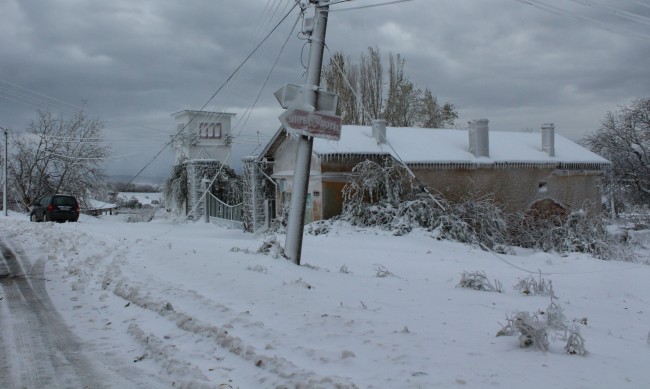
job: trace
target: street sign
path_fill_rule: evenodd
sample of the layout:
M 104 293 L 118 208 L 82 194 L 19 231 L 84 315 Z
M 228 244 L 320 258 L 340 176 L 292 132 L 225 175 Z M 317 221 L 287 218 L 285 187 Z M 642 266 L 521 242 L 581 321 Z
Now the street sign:
M 299 85 L 287 83 L 276 91 L 274 94 L 281 106 L 286 109 L 294 107 L 304 107 L 306 103 L 307 99 L 304 85 Z M 319 112 L 330 115 L 335 115 L 338 101 L 338 95 L 319 88 L 316 91 L 317 96 L 316 101 L 316 111 Z
M 289 83 L 287 83 L 275 92 L 274 94 L 276 98 L 282 107 L 282 108 L 286 109 L 292 106 L 303 105 L 303 86 Z
M 341 117 L 294 108 L 290 108 L 279 116 L 280 121 L 289 132 L 315 137 L 338 141 L 340 139 L 342 122 Z

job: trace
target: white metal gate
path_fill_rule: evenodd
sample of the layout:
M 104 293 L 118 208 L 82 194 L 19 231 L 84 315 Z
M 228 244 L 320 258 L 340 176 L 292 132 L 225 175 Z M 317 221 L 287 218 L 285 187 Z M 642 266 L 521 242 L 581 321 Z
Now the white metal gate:
M 232 222 L 242 226 L 243 222 L 242 216 L 243 214 L 243 203 L 238 204 L 234 205 L 229 205 L 225 203 L 210 193 L 206 193 L 208 201 L 207 205 L 208 207 L 208 214 L 211 218 L 215 218 L 224 220 Z

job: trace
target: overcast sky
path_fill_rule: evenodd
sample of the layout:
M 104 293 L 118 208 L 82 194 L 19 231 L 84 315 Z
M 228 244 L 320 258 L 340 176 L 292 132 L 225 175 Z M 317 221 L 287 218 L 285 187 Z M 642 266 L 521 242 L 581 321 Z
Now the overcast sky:
M 1 0 L 0 11 L 0 126 L 21 132 L 39 108 L 64 116 L 81 107 L 106 123 L 105 137 L 113 143 L 114 158 L 107 165 L 110 174 L 135 174 L 160 151 L 175 127 L 170 114 L 185 109 L 201 109 L 230 75 L 279 22 L 280 26 L 205 108 L 235 113 L 236 159 L 251 152 L 277 130 L 282 109 L 272 94 L 286 82 L 302 84 L 308 50 L 298 35 L 301 24 L 289 35 L 301 12 L 293 0 L 114 0 L 105 2 L 77 0 Z M 353 0 L 331 6 L 326 43 L 331 52 L 341 51 L 356 60 L 367 47 L 377 47 L 385 58 L 390 52 L 404 56 L 407 74 L 418 87 L 431 89 L 440 102 L 453 102 L 461 116 L 457 124 L 463 128 L 470 119 L 489 118 L 491 130 L 538 129 L 543 122 L 555 122 L 557 132 L 575 140 L 598 128 L 604 114 L 639 97 L 650 97 L 650 0 L 414 0 L 391 5 L 363 8 L 391 0 Z M 171 153 L 166 152 L 142 175 L 165 176 L 171 167 Z M 287 42 L 273 72 L 269 73 L 285 41 Z M 268 76 L 268 80 L 253 110 L 248 114 Z

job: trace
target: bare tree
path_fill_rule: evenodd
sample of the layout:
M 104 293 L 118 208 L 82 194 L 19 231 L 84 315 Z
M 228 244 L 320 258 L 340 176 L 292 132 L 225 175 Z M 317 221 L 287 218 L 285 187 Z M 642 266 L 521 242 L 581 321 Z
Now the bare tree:
M 363 112 L 360 111 L 361 104 L 357 99 L 355 95 L 359 95 L 359 69 L 357 65 L 351 64 L 350 59 L 345 57 L 341 52 L 336 52 L 330 59 L 329 65 L 324 69 L 324 78 L 329 90 L 334 91 L 338 94 L 338 98 L 337 115 L 341 116 L 344 123 L 349 124 L 361 124 L 363 120 Z
M 389 54 L 388 81 L 385 81 L 384 68 L 379 50 L 375 48 L 368 48 L 368 52 L 361 54 L 359 66 L 352 64 L 349 58 L 338 52 L 331 57 L 329 65 L 324 68 L 324 80 L 329 91 L 339 94 L 337 113 L 342 117 L 343 123 L 357 125 L 369 125 L 372 119 L 384 118 L 389 126 L 408 127 L 412 126 L 434 128 L 453 126 L 458 116 L 454 105 L 447 103 L 439 105 L 437 99 L 428 87 L 423 91 L 407 78 L 404 70 L 406 61 L 399 55 Z
M 367 56 L 362 54 L 359 78 L 360 78 L 360 89 L 362 102 L 362 109 L 367 110 L 367 114 L 363 115 L 360 124 L 367 125 L 371 124 L 370 118 L 377 118 L 381 117 L 384 103 L 383 90 L 383 67 L 381 61 L 381 57 L 378 49 L 374 49 L 369 47 Z
M 432 93 L 430 89 L 426 88 L 420 100 L 420 103 L 417 114 L 418 114 L 417 125 L 426 128 L 444 128 L 453 126 L 457 118 L 458 120 L 458 114 L 453 104 L 449 103 L 448 102 L 441 106 L 439 105 L 436 97 Z
M 414 84 L 408 80 L 404 73 L 404 69 L 405 61 L 400 54 L 394 56 L 391 52 L 389 55 L 389 82 L 388 95 L 384 112 L 384 118 L 389 126 L 408 127 L 415 125 L 415 118 L 417 111 L 417 107 L 421 92 L 419 89 L 416 89 Z
M 601 124 L 601 128 L 594 133 L 589 134 L 581 141 L 593 151 L 612 161 L 612 169 L 606 177 L 606 183 L 609 193 L 621 196 L 635 204 L 650 204 L 650 98 L 641 98 L 633 101 L 630 106 L 623 106 L 616 112 L 608 112 Z
M 97 119 L 91 119 L 82 110 L 67 120 L 55 117 L 52 113 L 39 111 L 37 118 L 30 123 L 24 133 L 14 135 L 12 140 L 13 148 L 12 158 L 9 164 L 9 174 L 13 187 L 17 189 L 19 199 L 27 208 L 35 200 L 47 194 L 56 193 L 66 193 L 74 195 L 84 204 L 105 182 L 103 163 L 111 148 L 101 143 L 104 124 Z

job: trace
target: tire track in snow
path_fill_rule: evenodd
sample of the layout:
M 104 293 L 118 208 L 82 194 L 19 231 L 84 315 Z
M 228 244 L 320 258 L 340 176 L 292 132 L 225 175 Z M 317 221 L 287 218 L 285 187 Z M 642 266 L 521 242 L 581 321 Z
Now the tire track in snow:
M 127 262 L 133 250 L 128 247 L 132 242 L 122 239 L 110 239 L 81 231 L 66 230 L 66 241 L 60 241 L 60 226 L 39 226 L 32 233 L 53 244 L 36 248 L 36 252 L 49 252 L 54 266 L 77 292 L 98 287 L 156 314 L 183 332 L 197 337 L 207 344 L 212 344 L 215 350 L 222 350 L 236 358 L 244 360 L 260 383 L 260 387 L 291 388 L 334 388 L 349 389 L 358 387 L 343 378 L 332 376 L 321 376 L 305 369 L 282 357 L 263 355 L 241 339 L 231 334 L 233 327 L 227 324 L 221 327 L 199 320 L 181 311 L 166 309 L 167 301 L 160 301 L 158 296 L 165 296 L 169 288 L 155 280 L 137 281 L 130 276 L 123 275 L 120 266 Z M 184 353 L 159 354 L 160 359 L 156 361 L 175 381 L 177 387 L 203 387 L 203 373 L 192 375 L 195 370 L 191 360 L 183 360 Z M 182 298 L 197 299 L 199 304 L 220 309 L 231 318 L 225 323 L 236 323 L 249 329 L 263 328 L 225 306 L 218 304 L 191 291 L 176 289 Z M 134 325 L 127 331 L 151 354 L 170 343 L 166 341 L 156 345 L 154 334 L 146 332 L 142 326 Z M 182 363 L 188 366 L 185 372 L 172 370 L 178 369 Z M 274 335 L 267 329 L 263 329 L 272 339 Z M 24 239 L 24 235 L 17 235 L 18 239 Z
M 153 296 L 165 294 L 153 291 L 152 285 L 158 284 L 154 282 L 143 283 L 130 279 L 121 273 L 120 260 L 116 258 L 110 266 L 104 277 L 103 288 L 110 290 L 116 295 L 131 303 L 155 313 L 173 322 L 181 330 L 201 336 L 251 364 L 270 373 L 278 379 L 273 384 L 275 388 L 323 388 L 352 389 L 358 387 L 341 377 L 329 376 L 323 377 L 311 371 L 301 369 L 292 362 L 284 358 L 260 354 L 251 346 L 246 344 L 242 339 L 230 333 L 228 329 L 200 321 L 188 314 L 175 310 L 169 302 L 157 300 Z M 220 305 L 214 308 L 219 308 L 224 312 L 232 311 L 228 308 Z M 183 293 L 192 294 L 194 298 L 201 298 L 191 291 L 179 291 Z M 206 300 L 204 304 L 214 306 L 214 302 Z M 270 382 L 261 382 L 267 387 Z M 264 380 L 274 380 L 265 376 Z M 142 330 L 134 330 L 135 334 Z
M 0 280 L 0 285 L 3 292 L 4 302 L 0 317 L 0 343 L 3 347 L 2 376 L 9 387 L 91 387 L 102 388 L 107 386 L 80 352 L 80 344 L 63 322 L 61 318 L 53 307 L 49 297 L 45 292 L 44 279 L 44 261 L 38 261 L 35 267 L 23 260 L 29 271 L 25 271 L 15 255 L 4 243 L 0 242 L 3 266 L 10 273 Z
M 0 387 L 33 388 L 127 388 L 131 387 L 146 388 L 168 387 L 162 381 L 144 374 L 130 366 L 125 366 L 118 361 L 111 360 L 108 356 L 86 352 L 84 344 L 67 326 L 63 318 L 55 308 L 48 294 L 45 273 L 46 260 L 40 259 L 32 265 L 17 241 L 34 243 L 33 237 L 26 233 L 29 227 L 46 241 L 53 242 L 61 236 L 60 232 L 52 228 L 39 228 L 28 223 L 20 234 L 10 230 L 4 236 L 12 241 L 12 246 L 0 241 L 0 250 L 3 254 L 0 260 L 0 268 L 11 268 L 15 275 L 31 289 L 31 294 L 36 298 L 36 302 L 24 301 L 33 305 L 35 319 L 28 323 L 20 319 L 16 325 L 15 314 L 6 303 L 7 297 L 2 295 L 6 285 L 0 279 L 0 296 L 4 297 L 0 303 Z M 67 248 L 68 254 L 75 249 L 66 242 L 60 240 L 59 244 L 54 244 L 46 250 L 42 248 L 35 252 L 49 252 L 47 262 L 51 261 L 56 266 L 56 254 L 63 247 Z M 53 380 L 47 377 L 49 363 L 54 367 Z M 16 342 L 34 352 L 23 352 L 15 347 Z M 22 366 L 28 366 L 28 374 L 22 374 Z M 7 256 L 13 255 L 12 260 L 6 260 Z M 33 384 L 21 384 L 21 382 L 33 382 Z M 45 351 L 39 346 L 44 345 Z

